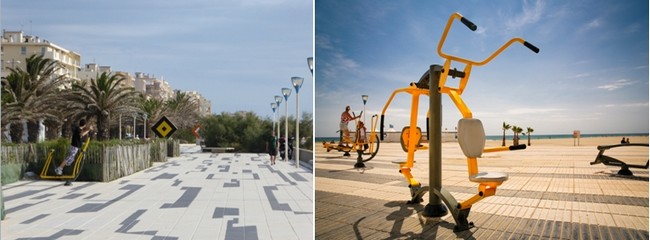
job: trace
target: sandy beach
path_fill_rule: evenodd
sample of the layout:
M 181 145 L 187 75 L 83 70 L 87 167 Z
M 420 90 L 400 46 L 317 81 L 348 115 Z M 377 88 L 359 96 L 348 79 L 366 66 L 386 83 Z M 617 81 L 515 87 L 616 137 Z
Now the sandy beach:
M 405 204 L 409 197 L 408 183 L 399 172 L 399 166 L 393 162 L 403 161 L 407 156 L 398 143 L 381 142 L 378 154 L 361 169 L 354 169 L 355 157 L 344 157 L 340 151 L 327 152 L 319 141 L 315 146 L 316 218 L 316 239 L 399 239 L 403 238 L 430 239 L 648 239 L 648 169 L 630 168 L 635 176 L 623 176 L 616 174 L 621 167 L 592 164 L 599 152 L 596 146 L 620 144 L 621 136 L 613 137 L 588 137 L 580 139 L 580 146 L 574 146 L 574 139 L 531 139 L 531 145 L 524 150 L 486 153 L 478 160 L 479 171 L 494 171 L 507 173 L 509 177 L 498 189 L 495 195 L 474 204 L 468 219 L 476 225 L 472 230 L 459 233 L 453 232 L 454 218 L 449 214 L 439 219 L 429 220 L 421 214 L 429 198 L 428 194 L 423 197 L 423 204 Z M 446 142 L 442 144 L 441 184 L 457 200 L 465 200 L 477 193 L 477 183 L 468 180 L 467 160 L 456 142 Z M 620 158 L 629 164 L 644 165 L 648 160 L 648 147 L 631 146 L 607 150 L 606 155 Z M 415 179 L 424 185 L 429 185 L 429 164 L 428 151 L 417 151 L 411 172 Z M 630 143 L 648 143 L 648 136 L 630 136 Z M 487 140 L 486 147 L 501 146 L 501 140 Z M 528 139 L 522 138 L 519 143 L 526 144 Z
M 607 145 L 620 144 L 621 139 L 623 136 L 618 136 L 614 137 L 584 137 L 579 139 L 579 142 L 579 146 L 590 146 Z M 554 146 L 574 146 L 574 139 L 572 138 L 557 138 L 555 139 L 531 139 L 531 145 Z M 648 143 L 649 141 L 648 136 L 625 136 L 630 139 L 630 143 Z M 500 146 L 502 142 L 501 140 L 486 140 L 486 146 Z M 520 144 L 527 144 L 527 138 L 523 137 L 520 140 Z M 506 142 L 506 144 L 512 144 L 511 140 Z M 578 142 L 576 139 L 575 144 L 577 144 Z

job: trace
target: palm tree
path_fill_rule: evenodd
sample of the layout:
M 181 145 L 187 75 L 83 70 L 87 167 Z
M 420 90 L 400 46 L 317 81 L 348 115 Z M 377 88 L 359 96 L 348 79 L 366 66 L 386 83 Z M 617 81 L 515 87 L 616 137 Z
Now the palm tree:
M 513 127 L 516 129 L 514 129 L 516 134 L 515 135 L 516 140 L 515 145 L 519 145 L 519 138 L 520 140 L 519 134 L 521 134 L 523 130 L 522 128 L 517 126 L 518 127 Z
M 530 143 L 530 137 L 531 133 L 535 130 L 529 127 L 527 127 L 527 131 L 526 135 L 528 136 L 528 146 L 532 145 Z
M 507 129 L 508 131 L 511 127 L 511 125 L 507 124 L 504 122 L 503 121 L 502 129 L 503 131 L 502 146 L 505 146 L 505 139 L 506 141 L 505 133 Z
M 155 98 L 151 98 L 141 93 L 138 99 L 139 105 L 139 110 L 148 115 L 146 124 L 147 126 L 151 126 L 150 122 L 161 118 L 164 114 L 165 109 L 163 101 Z M 147 130 L 147 136 L 151 136 L 149 127 Z
M 198 105 L 194 99 L 190 97 L 187 93 L 176 90 L 175 93 L 175 97 L 170 99 L 165 102 L 166 109 L 166 113 L 170 119 L 174 122 L 178 124 L 178 127 L 192 127 L 195 122 L 196 122 Z
M 40 56 L 32 55 L 26 59 L 26 70 L 19 68 L 10 68 L 10 73 L 3 82 L 3 93 L 8 94 L 9 97 L 3 98 L 3 108 L 2 127 L 6 124 L 12 124 L 12 126 L 22 125 L 23 121 L 28 124 L 29 141 L 34 142 L 38 133 L 39 127 L 39 123 L 45 120 L 49 120 L 58 121 L 57 112 L 55 105 L 60 102 L 59 87 L 65 79 L 63 75 L 56 74 L 60 67 L 57 61 Z
M 121 87 L 120 84 L 124 80 L 123 76 L 104 72 L 95 79 L 91 80 L 89 86 L 87 86 L 88 82 L 74 83 L 72 86 L 73 93 L 68 97 L 71 102 L 71 107 L 76 109 L 81 114 L 75 117 L 87 116 L 91 116 L 95 118 L 97 125 L 97 139 L 101 141 L 110 138 L 108 130 L 110 129 L 110 116 L 116 116 L 120 114 L 137 113 L 136 101 L 137 93 L 132 87 Z

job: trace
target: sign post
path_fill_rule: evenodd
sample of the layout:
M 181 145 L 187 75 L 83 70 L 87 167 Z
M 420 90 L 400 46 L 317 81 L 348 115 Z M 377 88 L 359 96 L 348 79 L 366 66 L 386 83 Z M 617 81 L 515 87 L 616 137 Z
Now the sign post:
M 177 129 L 171 121 L 164 116 L 161 119 L 153 125 L 151 129 L 158 137 L 163 138 L 167 138 L 171 136 Z
M 573 133 L 574 142 L 574 146 L 576 146 L 576 139 L 577 141 L 577 146 L 581 145 L 580 144 L 580 130 L 574 130 Z

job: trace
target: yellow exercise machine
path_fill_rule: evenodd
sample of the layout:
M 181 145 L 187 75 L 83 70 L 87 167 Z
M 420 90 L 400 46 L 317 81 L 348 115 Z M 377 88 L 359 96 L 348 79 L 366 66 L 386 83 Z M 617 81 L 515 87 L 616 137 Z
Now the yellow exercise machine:
M 449 19 L 440 40 L 437 49 L 438 54 L 446 60 L 443 66 L 432 64 L 422 77 L 418 83 L 411 83 L 409 87 L 395 91 L 382 111 L 379 135 L 383 135 L 384 113 L 396 93 L 405 92 L 413 95 L 411 110 L 410 126 L 404 129 L 402 133 L 402 140 L 408 152 L 406 161 L 395 162 L 400 164 L 400 172 L 408 181 L 412 199 L 408 203 L 419 203 L 423 201 L 422 197 L 425 193 L 430 191 L 430 202 L 426 206 L 423 212 L 424 217 L 441 217 L 447 215 L 447 208 L 450 210 L 456 222 L 455 231 L 462 231 L 473 227 L 473 223 L 467 221 L 472 204 L 495 194 L 498 186 L 508 179 L 508 174 L 501 172 L 479 172 L 477 160 L 484 153 L 502 151 L 525 149 L 526 145 L 521 145 L 491 148 L 485 148 L 485 134 L 481 121 L 472 117 L 471 111 L 464 102 L 461 97 L 470 77 L 472 66 L 483 66 L 492 60 L 504 50 L 514 43 L 520 43 L 538 54 L 539 49 L 521 38 L 514 38 L 504 44 L 487 58 L 479 62 L 443 53 L 442 48 L 448 32 L 454 20 L 458 19 L 472 31 L 476 30 L 476 25 L 458 13 L 453 13 Z M 441 94 L 447 94 L 464 117 L 458 121 L 458 141 L 463 153 L 467 158 L 469 181 L 479 183 L 477 194 L 459 203 L 450 193 L 441 186 L 441 129 L 442 117 Z M 429 136 L 429 187 L 424 187 L 411 174 L 415 150 L 428 148 L 419 144 L 421 133 L 417 125 L 418 97 L 423 94 L 429 95 L 429 111 L 427 125 L 427 132 Z M 448 77 L 461 79 L 457 87 L 451 87 L 446 84 Z M 458 62 L 466 65 L 462 71 L 451 69 L 451 62 Z
M 362 130 L 362 122 L 355 119 L 356 127 L 355 139 L 353 141 L 348 137 L 343 136 L 342 143 L 347 145 L 339 145 L 334 142 L 323 142 L 323 147 L 327 149 L 327 151 L 336 150 L 340 152 L 345 152 L 344 156 L 350 156 L 349 152 L 355 150 L 358 154 L 357 163 L 355 164 L 355 168 L 361 168 L 365 167 L 364 163 L 372 159 L 378 152 L 380 142 L 375 129 L 378 121 L 378 117 L 375 113 L 371 118 L 370 134 L 367 136 L 367 130 Z
M 43 168 L 40 175 L 40 179 L 59 179 L 66 180 L 65 186 L 70 185 L 72 181 L 76 180 L 79 175 L 85 153 L 89 145 L 90 141 L 90 137 L 88 136 L 79 152 L 78 152 L 72 167 L 72 172 L 68 175 L 56 175 L 53 170 L 59 165 L 52 161 L 55 150 L 53 148 L 49 151 L 47 159 Z M 50 167 L 51 165 L 53 168 L 51 172 L 54 175 L 48 175 Z

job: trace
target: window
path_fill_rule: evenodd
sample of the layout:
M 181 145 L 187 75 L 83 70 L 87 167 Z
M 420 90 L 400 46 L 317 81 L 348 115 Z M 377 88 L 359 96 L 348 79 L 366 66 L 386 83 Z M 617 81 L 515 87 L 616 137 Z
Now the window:
M 27 53 L 27 51 L 26 47 L 22 46 L 24 47 L 21 47 L 21 53 L 22 55 L 26 55 Z
M 41 49 L 41 55 L 44 56 L 46 51 L 46 49 L 47 48 L 43 47 Z

